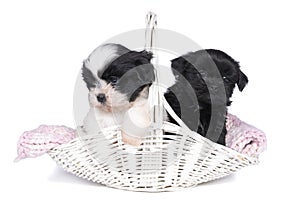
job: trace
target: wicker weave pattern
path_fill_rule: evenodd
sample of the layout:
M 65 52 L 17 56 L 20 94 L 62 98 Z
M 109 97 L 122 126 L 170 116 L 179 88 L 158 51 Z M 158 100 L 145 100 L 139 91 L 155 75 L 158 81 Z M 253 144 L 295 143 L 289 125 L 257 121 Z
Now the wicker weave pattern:
M 67 171 L 85 179 L 112 187 L 126 190 L 156 192 L 161 191 L 168 191 L 188 187 L 195 186 L 201 183 L 220 178 L 235 172 L 246 166 L 258 163 L 258 159 L 241 154 L 226 147 L 214 143 L 194 132 L 184 130 L 176 125 L 165 122 L 163 129 L 176 135 L 163 134 L 154 138 L 146 138 L 144 142 L 141 146 L 135 148 L 126 145 L 122 142 L 120 131 L 115 127 L 106 130 L 102 133 L 78 137 L 66 144 L 61 145 L 48 152 L 53 159 Z M 84 131 L 81 127 L 77 131 Z M 152 150 L 160 149 L 156 152 Z

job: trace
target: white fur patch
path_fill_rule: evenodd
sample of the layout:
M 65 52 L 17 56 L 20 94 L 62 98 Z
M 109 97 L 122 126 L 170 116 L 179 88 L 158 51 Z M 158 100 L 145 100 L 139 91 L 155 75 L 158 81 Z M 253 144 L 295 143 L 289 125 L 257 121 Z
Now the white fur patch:
M 92 52 L 86 60 L 84 60 L 84 63 L 86 67 L 90 70 L 97 79 L 99 79 L 98 75 L 97 77 L 98 71 L 104 71 L 107 66 L 118 57 L 120 56 L 128 50 L 129 52 L 129 50 L 122 46 L 117 44 L 103 44 L 105 45 L 101 45 Z

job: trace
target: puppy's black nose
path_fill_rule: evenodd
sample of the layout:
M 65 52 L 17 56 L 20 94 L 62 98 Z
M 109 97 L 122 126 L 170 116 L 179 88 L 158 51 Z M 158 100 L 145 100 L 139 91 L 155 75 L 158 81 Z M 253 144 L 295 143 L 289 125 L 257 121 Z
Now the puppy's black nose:
M 100 103 L 104 103 L 106 100 L 105 94 L 101 93 L 97 95 L 97 99 Z

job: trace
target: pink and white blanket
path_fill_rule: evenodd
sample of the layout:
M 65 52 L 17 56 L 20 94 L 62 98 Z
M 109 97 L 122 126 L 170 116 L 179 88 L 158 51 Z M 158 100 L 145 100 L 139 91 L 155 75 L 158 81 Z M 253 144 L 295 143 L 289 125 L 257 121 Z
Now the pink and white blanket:
M 49 125 L 41 125 L 36 129 L 25 132 L 21 135 L 17 145 L 17 149 L 18 157 L 14 161 L 18 161 L 25 158 L 32 158 L 40 156 L 46 153 L 51 149 L 56 147 L 59 145 L 66 143 L 75 138 L 76 130 L 69 128 L 65 126 Z
M 46 153 L 53 148 L 59 145 L 66 143 L 70 141 L 76 137 L 76 130 L 65 126 L 45 125 L 41 125 L 36 129 L 29 131 L 24 132 L 21 136 L 18 143 L 17 148 L 18 156 L 14 161 L 18 161 L 25 158 L 31 158 L 40 156 Z M 226 127 L 228 131 L 226 137 L 226 146 L 240 153 L 255 157 L 259 156 L 266 148 L 267 141 L 264 133 L 260 130 L 242 121 L 234 115 L 228 114 Z

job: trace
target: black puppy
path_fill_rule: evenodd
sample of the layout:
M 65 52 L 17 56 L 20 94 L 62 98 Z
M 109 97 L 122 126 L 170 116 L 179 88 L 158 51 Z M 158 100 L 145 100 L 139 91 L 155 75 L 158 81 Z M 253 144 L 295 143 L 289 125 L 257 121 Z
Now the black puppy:
M 239 63 L 225 53 L 218 50 L 209 49 L 207 50 L 201 50 L 184 55 L 171 61 L 172 70 L 176 78 L 176 82 L 165 94 L 166 99 L 175 112 L 191 130 L 195 131 L 211 140 L 220 144 L 225 145 L 225 136 L 227 132 L 225 126 L 226 120 L 227 108 L 231 103 L 230 98 L 232 95 L 236 84 L 241 92 L 248 82 L 248 78 L 240 69 Z M 169 117 L 171 122 L 176 123 L 170 115 Z

